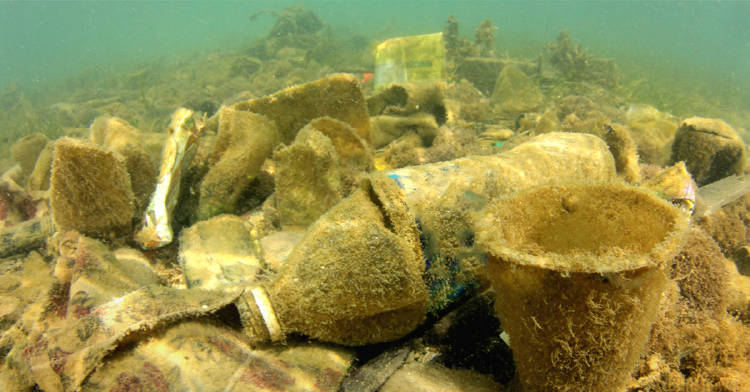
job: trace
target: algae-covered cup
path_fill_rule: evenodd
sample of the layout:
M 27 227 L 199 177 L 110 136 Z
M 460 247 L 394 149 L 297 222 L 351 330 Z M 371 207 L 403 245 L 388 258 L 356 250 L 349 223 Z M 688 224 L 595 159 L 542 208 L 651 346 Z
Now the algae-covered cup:
M 496 293 L 496 310 L 509 337 L 521 383 L 525 391 L 615 391 L 623 388 L 645 347 L 667 279 L 664 269 L 682 246 L 688 222 L 687 214 L 645 190 L 620 184 L 572 184 L 533 188 L 497 201 L 489 205 L 477 222 L 477 241 L 488 253 L 488 274 Z

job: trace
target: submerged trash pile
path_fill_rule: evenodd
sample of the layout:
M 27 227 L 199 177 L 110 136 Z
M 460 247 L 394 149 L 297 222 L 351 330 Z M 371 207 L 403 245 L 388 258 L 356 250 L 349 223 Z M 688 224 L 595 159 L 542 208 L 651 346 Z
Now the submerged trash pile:
M 315 75 L 312 80 L 265 95 L 222 96 L 221 105 L 173 106 L 171 113 L 151 108 L 170 121 L 165 132 L 144 131 L 104 105 L 88 129 L 51 140 L 39 132 L 20 138 L 12 147 L 13 166 L 0 179 L 0 389 L 7 391 L 189 390 L 194 391 L 653 391 L 698 390 L 737 391 L 750 390 L 750 183 L 742 134 L 721 119 L 695 117 L 679 119 L 646 105 L 629 104 L 617 96 L 618 76 L 614 62 L 585 54 L 565 31 L 532 62 L 497 57 L 492 22 L 482 22 L 473 41 L 458 36 L 458 22 L 451 17 L 444 33 L 387 40 L 376 47 L 372 80 L 348 73 L 315 74 L 320 47 L 305 52 L 305 44 L 327 35 L 325 24 L 309 11 L 297 6 L 278 14 L 273 33 L 230 67 L 231 75 L 272 73 L 266 62 L 285 62 L 286 74 Z

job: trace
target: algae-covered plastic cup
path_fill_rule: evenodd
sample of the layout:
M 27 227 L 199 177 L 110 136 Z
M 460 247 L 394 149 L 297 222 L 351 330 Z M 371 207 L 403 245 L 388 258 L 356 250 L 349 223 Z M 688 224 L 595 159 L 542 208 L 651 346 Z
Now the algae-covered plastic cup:
M 620 184 L 571 184 L 533 188 L 497 201 L 487 207 L 477 224 L 477 241 L 488 253 L 488 274 L 496 293 L 496 311 L 509 338 L 521 383 L 525 391 L 615 391 L 623 388 L 647 343 L 651 327 L 658 316 L 658 307 L 667 280 L 665 268 L 682 246 L 688 224 L 687 214 L 645 190 Z

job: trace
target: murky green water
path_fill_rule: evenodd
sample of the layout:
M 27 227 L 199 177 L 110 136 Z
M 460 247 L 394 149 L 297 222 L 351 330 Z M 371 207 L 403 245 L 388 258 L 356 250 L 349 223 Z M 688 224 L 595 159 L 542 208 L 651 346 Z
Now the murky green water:
M 750 291 L 747 275 L 750 244 L 750 201 L 746 159 L 750 127 L 750 1 L 306 1 L 0 1 L 0 363 L 0 390 L 142 390 L 242 390 L 399 391 L 433 383 L 442 392 L 452 380 L 478 381 L 497 391 L 514 377 L 529 391 L 534 378 L 564 390 L 606 390 L 628 382 L 634 390 L 748 390 Z M 683 252 L 672 262 L 688 225 L 687 216 L 657 196 L 693 214 Z M 399 387 L 395 371 L 419 376 Z M 565 387 L 593 379 L 605 387 Z M 674 281 L 664 288 L 663 267 Z M 617 178 L 641 188 L 610 184 Z M 553 181 L 561 184 L 523 191 Z
M 449 14 L 460 22 L 462 35 L 473 39 L 474 29 L 484 18 L 491 18 L 497 27 L 498 52 L 531 59 L 563 29 L 569 29 L 573 38 L 586 50 L 598 56 L 615 58 L 627 81 L 638 81 L 632 87 L 633 100 L 647 102 L 678 114 L 722 115 L 739 127 L 750 128 L 750 88 L 750 1 L 704 1 L 700 2 L 650 1 L 617 2 L 571 1 L 496 2 L 492 1 L 309 1 L 304 3 L 343 36 L 357 34 L 376 39 L 441 31 Z M 294 1 L 207 2 L 158 1 L 7 1 L 0 3 L 0 92 L 15 83 L 24 88 L 29 96 L 34 92 L 49 98 L 49 84 L 91 72 L 127 72 L 154 61 L 175 58 L 188 54 L 241 48 L 264 36 L 275 20 L 271 15 L 262 15 L 251 22 L 248 16 L 262 9 L 280 10 Z M 695 95 L 712 97 L 707 100 L 695 99 Z

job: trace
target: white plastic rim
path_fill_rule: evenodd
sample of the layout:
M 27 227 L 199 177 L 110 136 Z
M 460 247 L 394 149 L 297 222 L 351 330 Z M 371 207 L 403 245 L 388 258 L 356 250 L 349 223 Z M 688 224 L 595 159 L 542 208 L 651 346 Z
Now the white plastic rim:
M 270 336 L 271 342 L 276 342 L 282 339 L 283 335 L 275 313 L 266 292 L 264 288 L 260 287 L 252 287 L 251 292 L 256 304 L 259 309 Z

